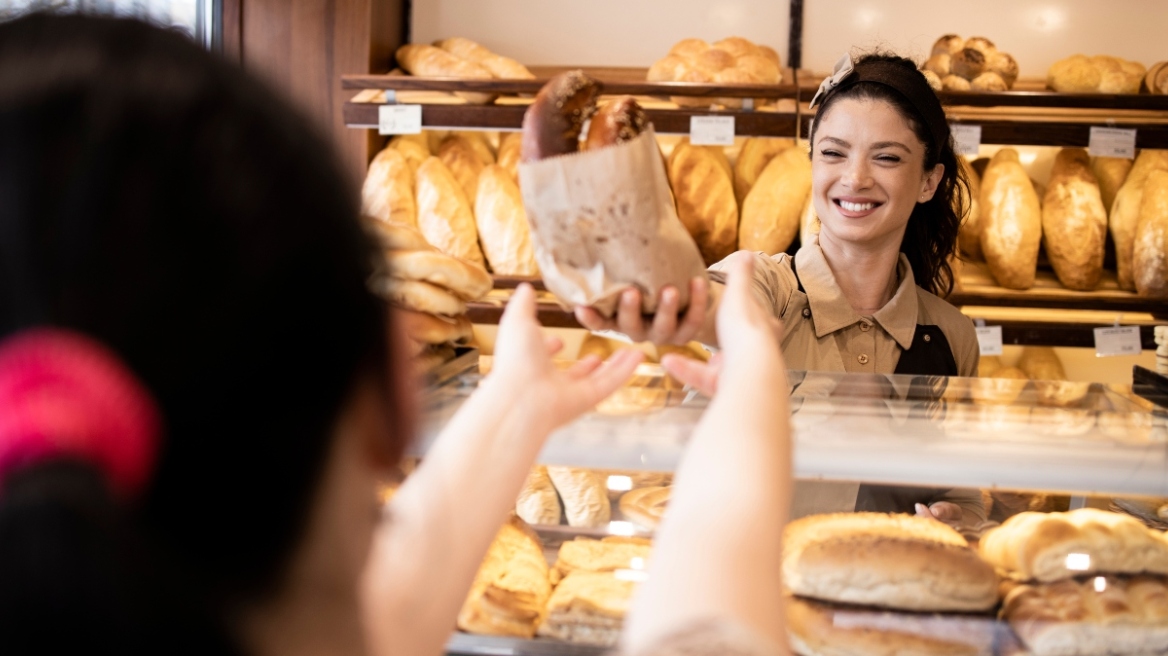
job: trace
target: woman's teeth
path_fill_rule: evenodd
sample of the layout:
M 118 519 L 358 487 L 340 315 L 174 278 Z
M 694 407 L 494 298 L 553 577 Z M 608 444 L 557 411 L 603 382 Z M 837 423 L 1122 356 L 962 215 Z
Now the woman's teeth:
M 850 212 L 864 212 L 872 209 L 877 205 L 874 203 L 854 203 L 840 200 L 839 203 L 842 208 Z

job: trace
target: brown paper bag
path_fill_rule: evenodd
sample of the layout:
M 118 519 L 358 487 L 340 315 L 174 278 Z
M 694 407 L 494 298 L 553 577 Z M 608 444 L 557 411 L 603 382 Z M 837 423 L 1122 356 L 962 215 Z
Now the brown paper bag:
M 547 289 L 568 305 L 590 306 L 608 318 L 614 314 L 620 292 L 632 286 L 642 291 L 644 314 L 654 313 L 660 289 L 671 284 L 680 292 L 681 308 L 688 306 L 689 280 L 707 275 L 697 246 L 678 218 L 653 130 L 649 129 L 633 140 L 619 145 L 521 164 L 519 168 L 520 186 L 531 229 L 536 258 Z

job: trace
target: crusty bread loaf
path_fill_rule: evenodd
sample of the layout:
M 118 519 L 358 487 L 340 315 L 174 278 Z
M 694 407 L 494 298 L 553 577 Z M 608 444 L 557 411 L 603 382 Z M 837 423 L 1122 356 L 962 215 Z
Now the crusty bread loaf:
M 547 603 L 544 620 L 537 631 L 539 635 L 574 643 L 603 647 L 615 647 L 618 640 L 624 617 L 628 611 L 635 588 L 636 583 L 608 572 L 577 571 L 572 573 L 559 582 Z
M 424 139 L 417 139 L 409 138 L 413 135 L 400 135 L 391 139 L 388 146 L 402 154 L 410 166 L 411 171 L 415 173 L 422 163 L 431 156 L 431 152 L 426 144 Z
M 422 281 L 436 285 L 465 301 L 472 301 L 480 299 L 490 291 L 493 285 L 492 277 L 480 266 L 473 265 L 444 253 L 429 249 L 421 250 L 387 251 L 386 256 L 390 263 L 390 275 L 397 279 Z
M 461 58 L 440 48 L 421 44 L 406 44 L 396 50 L 396 58 L 399 66 L 410 74 L 425 77 L 454 77 L 472 79 L 489 79 L 493 77 L 488 70 L 479 65 Z M 473 104 L 486 104 L 494 101 L 495 95 L 475 92 L 459 92 L 455 94 Z
M 1088 508 L 1063 513 L 1021 513 L 1010 518 L 984 535 L 979 544 L 979 552 L 983 558 L 1015 579 L 1049 582 L 1099 573 L 1137 574 L 1141 573 L 1168 574 L 1168 542 L 1130 516 Z
M 986 58 L 984 54 L 978 50 L 971 48 L 967 47 L 951 56 L 951 73 L 971 81 L 975 79 L 986 71 Z
M 944 85 L 941 77 L 932 71 L 926 69 L 923 74 L 930 88 L 935 92 L 939 92 L 944 90 Z
M 407 337 L 417 343 L 429 345 L 452 344 L 466 344 L 472 336 L 473 330 L 472 324 L 464 316 L 448 317 L 422 313 L 401 309 L 397 309 L 397 316 Z
M 485 132 L 477 130 L 456 130 L 449 133 L 451 135 L 456 135 L 466 140 L 468 144 L 484 166 L 492 164 L 496 162 L 494 147 Z M 439 141 L 439 150 L 442 142 L 448 135 L 444 135 Z
M 821 227 L 814 205 L 812 195 L 809 193 L 802 211 L 800 221 L 800 230 L 799 234 L 801 246 L 809 244 L 818 237 Z
M 463 190 L 468 202 L 473 203 L 477 195 L 479 177 L 484 167 L 483 162 L 469 139 L 457 134 L 451 134 L 441 141 L 438 151 L 438 157 L 454 176 Z
M 524 66 L 516 60 L 495 53 L 472 40 L 460 37 L 452 37 L 433 44 L 459 57 L 477 64 L 486 69 L 496 78 L 503 79 L 534 79 L 534 75 Z
M 988 70 L 971 79 L 970 84 L 971 90 L 978 91 L 983 91 L 1000 92 L 1009 90 L 1009 86 L 1003 78 L 997 73 L 993 71 Z
M 417 179 L 418 227 L 429 243 L 448 254 L 485 268 L 472 212 L 464 191 L 448 168 L 436 157 L 430 157 L 418 168 Z
M 1053 348 L 1041 346 L 1025 346 L 1017 364 L 1017 368 L 1024 372 L 1027 378 L 1035 380 L 1062 381 L 1068 380 L 1063 365 Z
M 370 165 L 362 189 L 362 213 L 367 216 L 392 223 L 415 227 L 417 223 L 417 209 L 414 191 L 414 174 L 404 156 L 397 150 L 388 147 L 379 152 Z
M 642 538 L 610 537 L 599 540 L 578 537 L 573 540 L 563 542 L 558 552 L 556 561 L 550 574 L 554 584 L 574 571 L 609 572 L 625 569 L 645 569 L 651 553 L 651 541 Z
M 952 55 L 948 52 L 940 52 L 932 55 L 926 62 L 923 69 L 932 72 L 940 78 L 944 78 L 952 74 Z
M 783 253 L 791 244 L 800 229 L 800 218 L 811 187 L 811 165 L 805 149 L 801 147 L 793 147 L 782 152 L 771 159 L 746 197 L 743 203 L 739 231 L 739 249 L 760 251 L 770 254 Z
M 497 155 L 497 162 L 499 166 L 503 167 L 514 181 L 518 184 L 518 165 L 520 158 L 520 147 L 522 136 L 520 132 L 507 132 L 500 140 Z
M 465 314 L 467 309 L 465 302 L 450 291 L 428 282 L 387 277 L 375 277 L 369 283 L 372 290 L 394 306 L 422 313 L 438 315 L 453 316 Z
M 1092 170 L 1096 177 L 1105 209 L 1110 212 L 1116 195 L 1128 176 L 1133 164 L 1132 159 L 1117 157 L 1094 157 L 1091 161 Z
M 977 611 L 989 609 L 998 602 L 997 578 L 992 568 L 981 560 L 959 533 L 942 523 L 916 516 L 875 513 L 843 513 L 804 517 L 789 524 L 784 535 L 783 573 L 784 583 L 793 594 L 821 600 L 917 611 Z
M 1129 94 L 1138 93 L 1140 85 L 1146 72 L 1145 68 L 1141 64 L 1106 55 L 1097 55 L 1089 59 L 1100 73 L 1100 82 L 1096 90 L 1102 93 Z
M 1077 54 L 1055 62 L 1048 71 L 1047 80 L 1047 85 L 1051 90 L 1067 93 L 1086 93 L 1096 91 L 1102 78 L 1100 71 L 1091 62 L 1089 58 L 1081 54 Z
M 706 265 L 716 263 L 737 249 L 738 208 L 735 201 L 732 181 L 715 153 L 708 148 L 692 145 L 686 140 L 677 144 L 670 156 L 667 169 L 676 202 L 678 216 L 696 242 Z
M 942 86 L 943 91 L 971 91 L 971 86 L 970 81 L 963 77 L 954 74 L 950 74 L 941 78 Z
M 684 82 L 730 84 L 778 84 L 781 80 L 780 60 L 778 54 L 771 48 L 757 45 L 742 37 L 729 37 L 711 45 L 700 39 L 685 39 L 674 45 L 667 56 L 653 64 L 648 71 L 647 79 L 652 82 Z M 731 108 L 742 108 L 743 98 L 677 96 L 670 99 L 677 104 L 686 107 L 704 107 L 716 104 Z M 761 103 L 766 99 L 755 99 Z
M 521 148 L 521 161 L 529 162 L 577 151 L 579 147 L 579 138 L 585 122 L 596 109 L 596 100 L 599 94 L 599 84 L 579 70 L 571 70 L 557 75 L 542 87 L 535 100 L 524 113 Z
M 643 110 L 632 96 L 625 96 L 606 103 L 597 110 L 590 122 L 584 148 L 588 150 L 624 143 L 631 140 L 643 132 L 647 120 Z
M 994 653 L 995 624 L 992 618 L 905 613 L 850 607 L 840 607 L 797 597 L 789 597 L 785 603 L 789 638 L 792 650 L 801 656 L 932 656 L 940 654 L 951 656 L 989 656 Z
M 1090 159 L 1085 148 L 1064 148 L 1057 154 L 1042 205 L 1042 235 L 1047 255 L 1060 282 L 1067 288 L 1077 290 L 1093 290 L 1102 276 L 1107 231 L 1107 215 L 1098 184 L 1090 166 Z
M 516 514 L 527 523 L 543 525 L 559 525 L 561 517 L 561 510 L 558 496 L 547 472 L 547 468 L 543 466 L 536 466 L 529 474 L 516 502 Z
M 457 618 L 457 625 L 460 630 L 481 634 L 514 636 L 528 638 L 533 637 L 552 592 L 541 544 L 532 531 L 518 518 L 513 517 L 500 530 L 483 560 Z
M 1018 160 L 1017 152 L 1012 149 L 1002 149 L 993 157 L 982 182 L 980 210 L 984 217 L 981 238 L 982 251 L 993 276 L 1001 286 L 1011 289 L 1029 289 L 1035 282 L 1038 252 L 1042 234 L 1042 218 L 1038 197 L 1028 176 Z
M 965 41 L 961 36 L 953 34 L 946 34 L 937 39 L 932 48 L 931 55 L 944 54 L 953 54 L 962 50 L 965 46 Z
M 1106 576 L 1083 580 L 1067 580 L 1048 584 L 1015 586 L 1006 594 L 1001 614 L 1034 656 L 1093 656 L 1097 654 L 1158 654 L 1168 651 L 1168 587 L 1163 579 L 1149 576 L 1123 577 Z
M 364 218 L 362 224 L 379 243 L 386 249 L 411 251 L 420 250 L 434 250 L 421 233 L 415 226 L 407 226 L 369 218 Z
M 626 493 L 620 498 L 619 507 L 624 516 L 635 523 L 654 530 L 661 520 L 668 505 L 671 494 L 671 486 L 656 486 L 637 488 Z
M 734 165 L 734 188 L 736 200 L 741 205 L 750 189 L 753 187 L 759 176 L 771 159 L 784 150 L 794 146 L 793 140 L 785 138 L 774 138 L 752 137 L 745 140 Z
M 970 191 L 967 209 L 959 230 L 958 241 L 960 250 L 972 260 L 983 260 L 981 245 L 981 233 L 984 227 L 980 203 L 981 181 L 977 173 L 964 157 L 959 157 L 958 161 L 966 176 L 969 183 Z
M 500 275 L 519 276 L 538 276 L 539 272 L 535 257 L 530 231 L 518 185 L 501 165 L 487 166 L 479 176 L 478 191 L 475 203 L 475 219 L 482 249 L 493 272 Z
M 998 74 L 1006 84 L 1008 88 L 1012 88 L 1019 74 L 1019 68 L 1015 59 L 1010 54 L 996 50 L 987 57 L 987 71 Z
M 611 518 L 611 507 L 607 495 L 604 477 L 595 470 L 558 466 L 548 466 L 548 473 L 563 502 L 565 515 L 570 526 L 589 527 L 605 526 Z
M 1141 296 L 1161 298 L 1168 298 L 1168 171 L 1158 170 L 1150 174 L 1145 185 L 1133 247 L 1132 270 L 1136 290 Z
M 1151 172 L 1158 170 L 1168 170 L 1168 150 L 1143 150 L 1138 155 L 1123 185 L 1117 193 L 1109 215 L 1109 228 L 1116 249 L 1117 275 L 1119 287 L 1126 290 L 1136 290 L 1132 262 L 1135 237 L 1139 222 L 1144 188 Z

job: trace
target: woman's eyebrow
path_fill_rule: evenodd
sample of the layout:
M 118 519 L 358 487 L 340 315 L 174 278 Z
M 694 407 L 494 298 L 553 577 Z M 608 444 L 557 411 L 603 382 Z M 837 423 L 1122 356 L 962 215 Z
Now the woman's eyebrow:
M 820 142 L 832 142 L 839 145 L 843 147 L 849 147 L 852 145 L 850 143 L 841 139 L 834 137 L 829 136 L 825 136 L 820 139 Z
M 899 148 L 907 152 L 911 153 L 912 151 L 908 146 L 900 142 L 892 141 L 885 141 L 872 144 L 872 149 L 895 148 Z

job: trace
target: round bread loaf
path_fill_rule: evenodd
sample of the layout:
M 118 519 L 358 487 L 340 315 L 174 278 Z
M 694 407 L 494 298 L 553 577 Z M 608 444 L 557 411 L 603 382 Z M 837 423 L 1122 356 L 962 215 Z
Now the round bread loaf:
M 956 75 L 951 74 L 942 78 L 942 88 L 946 91 L 970 91 L 971 87 L 970 83 L 966 78 Z
M 991 71 L 986 71 L 971 80 L 970 86 L 972 90 L 998 92 L 1007 91 L 1009 87 L 999 74 Z
M 945 54 L 952 55 L 962 50 L 965 46 L 965 42 L 963 38 L 954 34 L 948 34 L 939 38 L 932 47 L 931 55 Z
M 941 78 L 938 74 L 930 70 L 924 70 L 923 74 L 930 87 L 936 92 L 943 91 L 943 84 Z
M 789 524 L 784 535 L 783 573 L 784 583 L 793 594 L 822 600 L 915 611 L 983 611 L 995 606 L 998 599 L 998 579 L 991 566 L 980 559 L 957 531 L 937 521 L 908 515 L 873 513 L 842 513 L 804 517 Z
M 973 80 L 986 71 L 986 57 L 981 51 L 968 47 L 952 56 L 951 63 L 951 73 L 969 80 Z
M 968 39 L 964 42 L 965 49 L 972 49 L 977 51 L 987 58 L 996 50 L 995 44 L 986 37 L 975 36 Z
M 942 78 L 951 74 L 952 56 L 946 51 L 941 53 L 937 53 L 930 57 L 925 64 L 924 69 L 932 72 Z
M 987 59 L 987 70 L 996 73 L 1004 80 L 1008 88 L 1012 88 L 1019 74 L 1019 68 L 1017 62 L 1010 54 L 998 51 L 994 51 Z

